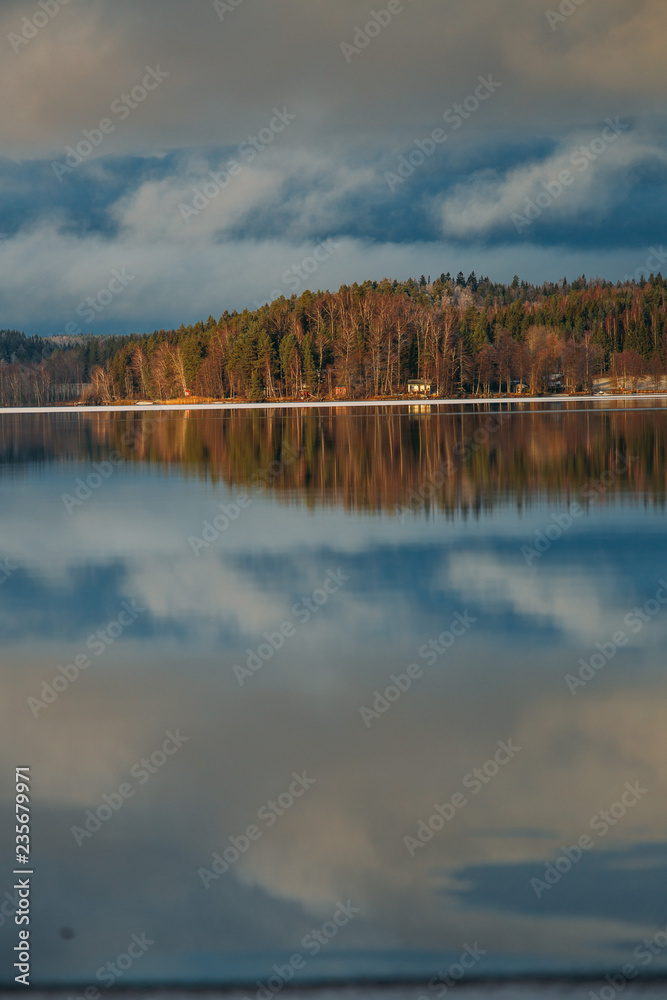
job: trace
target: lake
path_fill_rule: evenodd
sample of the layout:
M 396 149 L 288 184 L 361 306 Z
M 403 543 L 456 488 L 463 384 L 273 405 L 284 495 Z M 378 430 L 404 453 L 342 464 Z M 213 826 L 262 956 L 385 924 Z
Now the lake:
M 243 995 L 263 1000 L 294 982 L 424 980 L 416 996 L 441 997 L 444 983 L 505 977 L 585 975 L 633 966 L 636 975 L 661 975 L 667 968 L 667 912 L 661 888 L 667 867 L 666 680 L 664 652 L 667 638 L 666 409 L 657 403 L 566 403 L 443 409 L 423 405 L 376 409 L 0 414 L 0 451 L 3 512 L 0 569 L 4 757 L 2 807 L 12 825 L 15 766 L 30 766 L 32 821 L 31 943 L 35 984 L 73 983 L 107 989 L 132 983 L 252 985 Z M 10 848 L 0 884 L 0 951 L 8 971 L 16 938 Z

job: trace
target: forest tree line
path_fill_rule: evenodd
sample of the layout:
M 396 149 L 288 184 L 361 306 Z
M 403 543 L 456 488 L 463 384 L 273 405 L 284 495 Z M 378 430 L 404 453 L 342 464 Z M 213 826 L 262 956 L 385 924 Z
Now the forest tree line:
M 597 376 L 608 375 L 614 385 L 635 389 L 646 375 L 656 387 L 667 370 L 667 317 L 665 280 L 659 275 L 625 284 L 582 278 L 537 286 L 517 279 L 507 286 L 460 272 L 402 282 L 383 280 L 343 286 L 336 292 L 306 292 L 290 299 L 280 298 L 254 311 L 233 312 L 188 326 L 141 335 L 28 338 L 15 331 L 0 332 L 0 400 L 6 405 L 42 404 L 85 398 L 92 403 L 142 399 L 163 400 L 193 395 L 216 399 L 231 398 L 252 400 L 347 397 L 352 398 L 405 396 L 409 378 L 430 382 L 432 395 L 450 397 L 520 391 L 535 395 L 558 391 L 590 391 Z

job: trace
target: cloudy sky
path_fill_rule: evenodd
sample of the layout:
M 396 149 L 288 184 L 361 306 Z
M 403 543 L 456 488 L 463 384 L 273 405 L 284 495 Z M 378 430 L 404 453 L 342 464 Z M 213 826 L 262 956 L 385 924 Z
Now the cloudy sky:
M 138 331 L 186 323 L 310 287 L 335 288 L 345 281 L 475 270 L 497 279 L 554 280 L 583 272 L 612 279 L 662 266 L 665 159 L 664 45 L 667 11 L 662 0 L 584 0 L 549 7 L 546 0 L 395 0 L 366 5 L 352 0 L 288 0 L 260 5 L 259 0 L 142 0 L 3 0 L 0 9 L 0 84 L 4 97 L 0 131 L 0 325 L 32 333 Z M 99 292 L 112 288 L 112 300 L 100 307 Z

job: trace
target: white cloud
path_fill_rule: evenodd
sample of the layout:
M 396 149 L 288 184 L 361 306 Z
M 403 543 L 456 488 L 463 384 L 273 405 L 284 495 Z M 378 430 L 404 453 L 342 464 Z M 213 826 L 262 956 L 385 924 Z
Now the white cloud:
M 513 228 L 512 219 L 516 215 L 535 220 L 534 204 L 544 213 L 545 219 L 575 219 L 583 212 L 601 214 L 606 211 L 615 192 L 622 189 L 624 178 L 632 167 L 651 160 L 666 164 L 667 156 L 664 149 L 625 130 L 616 132 L 604 123 L 598 127 L 574 134 L 553 154 L 547 158 L 511 169 L 504 174 L 492 169 L 477 172 L 467 181 L 458 185 L 440 200 L 436 208 L 441 217 L 444 236 L 482 236 L 497 227 Z M 564 184 L 558 179 L 566 170 L 570 179 Z M 620 126 L 629 124 L 621 120 Z
M 276 198 L 283 178 L 277 171 L 260 167 L 242 166 L 239 173 L 231 176 L 225 166 L 226 162 L 202 162 L 191 163 L 183 173 L 158 181 L 146 181 L 135 190 L 123 197 L 112 207 L 111 214 L 121 227 L 123 239 L 135 244 L 143 245 L 167 241 L 173 244 L 183 243 L 183 248 L 193 241 L 211 240 L 222 234 L 240 220 L 246 212 Z
M 21 230 L 18 234 L 0 241 L 0 289 L 5 327 L 23 329 L 28 333 L 59 333 L 71 321 L 85 332 L 141 332 L 220 315 L 225 309 L 243 309 L 280 286 L 285 268 L 311 255 L 318 241 L 282 239 L 216 239 L 216 225 L 230 222 L 235 210 L 212 206 L 202 214 L 198 238 L 179 238 L 179 216 L 150 218 L 151 200 L 173 213 L 180 188 L 167 185 L 156 192 L 149 187 L 137 200 L 138 217 L 131 232 L 131 201 L 125 202 L 121 215 L 127 227 L 114 237 L 66 232 L 52 221 Z M 539 282 L 582 273 L 617 278 L 643 261 L 645 254 L 619 248 L 608 251 L 514 247 L 480 251 L 439 243 L 391 244 L 336 237 L 337 249 L 296 291 L 321 288 L 336 289 L 342 284 L 366 279 L 399 278 L 448 270 L 483 271 L 497 280 L 510 280 L 514 273 Z M 85 322 L 77 309 L 81 303 L 107 285 L 113 269 L 124 267 L 134 278 L 92 322 Z M 263 197 L 264 187 L 250 178 L 246 198 Z

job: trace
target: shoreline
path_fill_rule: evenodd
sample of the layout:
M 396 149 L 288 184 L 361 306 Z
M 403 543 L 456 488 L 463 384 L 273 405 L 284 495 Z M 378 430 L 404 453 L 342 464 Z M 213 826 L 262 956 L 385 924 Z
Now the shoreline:
M 32 413 L 141 412 L 162 411 L 251 410 L 316 409 L 330 409 L 376 407 L 395 407 L 482 406 L 505 406 L 539 403 L 543 405 L 588 402 L 611 402 L 667 400 L 667 392 L 644 393 L 602 394 L 581 396 L 513 397 L 449 399 L 443 398 L 434 399 L 370 400 L 266 402 L 261 403 L 224 401 L 210 403 L 176 404 L 165 403 L 139 404 L 69 405 L 34 407 L 0 407 L 0 414 Z

